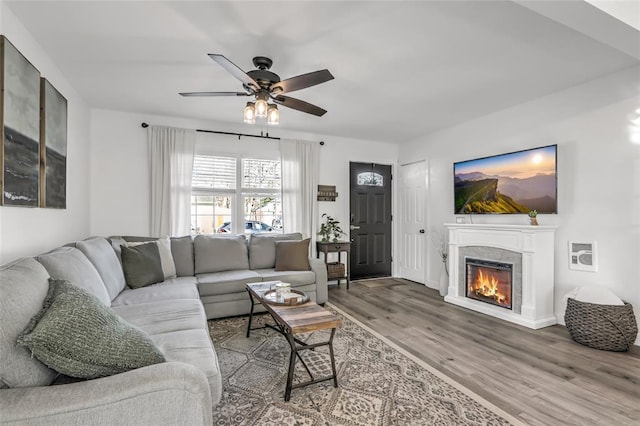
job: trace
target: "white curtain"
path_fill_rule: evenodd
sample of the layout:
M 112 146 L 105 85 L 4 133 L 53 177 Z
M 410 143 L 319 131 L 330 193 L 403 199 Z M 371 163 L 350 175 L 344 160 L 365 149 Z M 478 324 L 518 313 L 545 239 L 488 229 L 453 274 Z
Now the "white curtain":
M 150 235 L 160 237 L 189 235 L 191 227 L 191 188 L 193 164 L 195 150 L 196 130 L 191 130 L 158 126 L 151 126 L 147 129 L 151 187 L 150 202 Z
M 283 224 L 284 232 L 301 232 L 304 238 L 314 237 L 317 231 L 317 188 L 319 177 L 319 143 L 288 140 L 280 140 L 282 176 L 282 192 Z

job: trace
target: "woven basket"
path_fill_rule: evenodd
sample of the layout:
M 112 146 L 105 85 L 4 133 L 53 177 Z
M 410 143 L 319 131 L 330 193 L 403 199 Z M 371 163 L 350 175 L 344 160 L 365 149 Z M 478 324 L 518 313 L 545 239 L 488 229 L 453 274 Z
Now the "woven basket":
M 331 263 L 327 263 L 327 272 L 328 278 L 329 280 L 336 279 L 344 278 L 345 276 L 345 266 L 343 263 L 335 262 L 329 262 Z
M 568 298 L 565 316 L 565 323 L 573 340 L 579 343 L 596 349 L 612 351 L 627 351 L 633 346 L 638 332 L 638 328 L 632 305 L 628 303 L 621 305 L 602 305 L 578 301 L 572 298 Z

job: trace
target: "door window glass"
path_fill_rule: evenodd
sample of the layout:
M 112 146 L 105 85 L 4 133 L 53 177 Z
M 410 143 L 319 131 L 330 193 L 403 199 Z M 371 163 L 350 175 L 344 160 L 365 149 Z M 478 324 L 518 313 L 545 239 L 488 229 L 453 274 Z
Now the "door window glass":
M 357 175 L 357 185 L 364 186 L 378 186 L 383 187 L 383 176 L 377 173 L 371 172 L 362 172 Z

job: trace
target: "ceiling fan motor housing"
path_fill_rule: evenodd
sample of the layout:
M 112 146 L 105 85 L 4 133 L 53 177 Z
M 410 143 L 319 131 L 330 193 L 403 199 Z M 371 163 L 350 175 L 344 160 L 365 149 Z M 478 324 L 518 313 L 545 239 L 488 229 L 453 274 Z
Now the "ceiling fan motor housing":
M 256 81 L 262 88 L 267 89 L 273 84 L 281 81 L 280 77 L 276 74 L 270 71 L 266 70 L 256 69 L 258 70 L 252 70 L 245 73 Z

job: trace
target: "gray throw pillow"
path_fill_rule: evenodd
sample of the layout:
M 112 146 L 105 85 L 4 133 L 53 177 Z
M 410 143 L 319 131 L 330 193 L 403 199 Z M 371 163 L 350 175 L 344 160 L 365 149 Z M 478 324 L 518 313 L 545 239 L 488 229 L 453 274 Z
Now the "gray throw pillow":
M 303 271 L 310 270 L 310 266 L 308 256 L 310 238 L 300 241 L 276 241 L 276 256 L 275 271 Z
M 18 336 L 17 344 L 29 348 L 34 356 L 50 368 L 68 376 L 89 379 L 112 375 L 166 361 L 164 357 L 147 334 L 126 322 L 92 295 L 66 280 L 58 280 L 50 279 L 50 288 L 41 311 L 34 316 L 25 330 Z
M 125 245 L 121 246 L 121 252 L 122 264 L 126 280 L 129 287 L 134 288 L 138 288 L 164 281 L 164 275 L 158 246 L 155 242 L 151 242 L 130 247 Z

